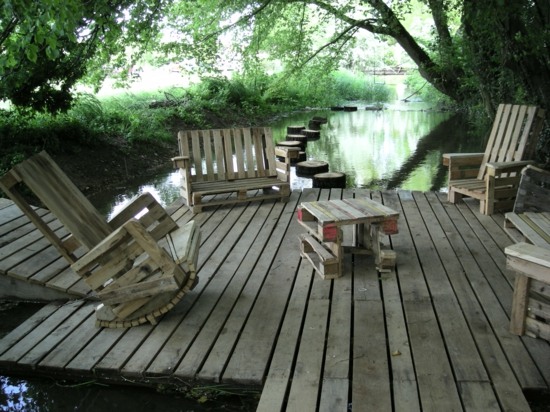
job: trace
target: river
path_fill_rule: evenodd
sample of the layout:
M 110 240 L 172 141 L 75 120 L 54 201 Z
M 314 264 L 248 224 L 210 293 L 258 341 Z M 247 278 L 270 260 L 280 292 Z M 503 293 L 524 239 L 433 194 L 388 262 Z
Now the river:
M 301 125 L 306 126 L 313 117 L 325 117 L 328 123 L 322 125 L 319 139 L 308 141 L 306 152 L 308 160 L 328 161 L 330 171 L 346 173 L 346 182 L 348 188 L 389 189 L 399 189 L 425 191 L 432 190 L 446 190 L 446 171 L 441 162 L 441 154 L 452 152 L 483 152 L 483 139 L 470 136 L 469 125 L 464 116 L 434 109 L 424 103 L 406 103 L 397 101 L 386 105 L 383 110 L 366 110 L 367 104 L 359 102 L 353 102 L 358 111 L 308 110 L 282 117 L 270 125 L 276 142 L 286 140 L 287 126 Z M 114 214 L 130 199 L 141 192 L 148 191 L 164 204 L 172 203 L 179 195 L 179 171 L 170 171 L 113 192 L 106 192 L 92 198 L 92 202 L 107 216 Z M 291 184 L 293 191 L 312 187 L 312 179 L 297 176 L 293 166 L 291 172 Z

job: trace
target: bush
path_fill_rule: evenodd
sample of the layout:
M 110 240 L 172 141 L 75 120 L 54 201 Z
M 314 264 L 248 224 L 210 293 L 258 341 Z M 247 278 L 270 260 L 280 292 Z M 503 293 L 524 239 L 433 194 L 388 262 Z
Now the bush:
M 234 122 L 251 123 L 256 118 L 313 106 L 328 106 L 347 100 L 386 101 L 390 91 L 384 86 L 367 81 L 364 76 L 342 71 L 331 74 L 315 67 L 301 70 L 296 76 L 283 73 L 269 76 L 263 72 L 254 76 L 238 76 L 231 80 L 217 77 L 205 78 L 202 82 L 187 89 L 178 88 L 133 94 L 125 93 L 101 100 L 90 94 L 79 94 L 71 109 L 66 114 L 54 115 L 35 113 L 31 114 L 14 111 L 0 111 L 0 169 L 7 170 L 14 164 L 40 150 L 47 150 L 53 152 L 77 150 L 75 146 L 85 146 L 118 142 L 158 142 L 174 140 L 174 129 L 182 126 L 201 128 L 211 127 L 210 122 L 215 119 L 217 124 Z

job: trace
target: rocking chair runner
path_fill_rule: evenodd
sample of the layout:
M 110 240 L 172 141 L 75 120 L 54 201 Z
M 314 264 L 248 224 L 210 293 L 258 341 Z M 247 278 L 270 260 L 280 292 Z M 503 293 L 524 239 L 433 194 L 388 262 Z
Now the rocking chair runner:
M 513 206 L 520 179 L 520 172 L 526 165 L 531 163 L 539 135 L 544 123 L 544 111 L 534 106 L 501 104 L 498 108 L 486 148 L 485 153 L 463 154 L 443 154 L 443 164 L 449 167 L 448 200 L 453 204 L 464 196 L 475 198 L 480 201 L 480 213 L 489 215 L 496 211 L 510 210 Z
M 82 277 L 103 303 L 96 309 L 97 325 L 105 327 L 128 327 L 147 322 L 156 323 L 156 319 L 171 309 L 197 282 L 196 271 L 200 234 L 194 220 L 181 227 L 169 216 L 161 205 L 148 193 L 139 196 L 108 223 L 104 219 L 46 152 L 42 152 L 17 165 L 0 179 L 0 187 L 21 209 L 68 262 L 76 273 Z M 21 184 L 28 187 L 40 200 L 63 224 L 69 235 L 65 236 L 66 231 L 54 232 L 20 193 Z

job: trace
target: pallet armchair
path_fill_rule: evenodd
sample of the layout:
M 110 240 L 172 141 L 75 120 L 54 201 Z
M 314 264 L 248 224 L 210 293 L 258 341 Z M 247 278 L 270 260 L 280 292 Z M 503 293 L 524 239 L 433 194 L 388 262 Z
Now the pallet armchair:
M 449 167 L 448 200 L 453 204 L 465 196 L 475 198 L 480 201 L 480 213 L 490 215 L 495 211 L 504 211 L 512 209 L 520 180 L 520 171 L 528 164 L 533 163 L 534 152 L 544 121 L 544 111 L 538 107 L 521 105 L 500 104 L 498 108 L 486 148 L 485 153 L 461 154 L 443 154 L 443 164 Z
M 513 211 L 505 214 L 505 228 L 512 237 L 520 242 L 506 248 L 507 266 L 516 272 L 510 327 L 511 332 L 518 335 L 526 334 L 533 337 L 543 338 L 550 342 L 550 194 L 550 172 L 528 165 L 522 172 L 519 189 Z
M 299 149 L 275 147 L 271 129 L 266 127 L 182 131 L 178 132 L 179 156 L 173 158 L 174 167 L 181 171 L 181 195 L 190 209 L 195 213 L 201 212 L 204 206 L 230 204 L 254 200 L 275 199 L 287 200 L 290 194 L 290 162 L 299 157 Z M 259 189 L 263 194 L 256 194 Z
M 74 271 L 84 279 L 101 303 L 96 309 L 97 325 L 104 327 L 127 327 L 149 322 L 154 324 L 193 288 L 197 281 L 196 272 L 200 233 L 194 220 L 180 227 L 157 201 L 148 193 L 141 195 L 108 222 L 98 212 L 46 152 L 42 152 L 17 165 L 0 178 L 0 187 L 20 208 L 69 263 Z M 29 189 L 64 226 L 58 230 L 52 230 L 47 219 L 40 216 L 21 193 Z

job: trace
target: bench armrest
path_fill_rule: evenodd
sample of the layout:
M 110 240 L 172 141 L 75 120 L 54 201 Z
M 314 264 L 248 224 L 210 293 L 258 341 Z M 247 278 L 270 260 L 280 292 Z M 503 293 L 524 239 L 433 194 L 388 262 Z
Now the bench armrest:
M 279 180 L 286 181 L 290 181 L 290 168 L 292 160 L 298 159 L 300 150 L 299 148 L 289 147 L 283 147 L 275 146 L 275 153 L 276 157 L 282 157 L 284 160 L 284 162 L 276 161 L 277 176 Z
M 509 268 L 517 270 L 523 274 L 545 283 L 550 283 L 550 277 L 548 276 L 550 267 L 550 249 L 523 242 L 520 242 L 505 248 L 505 253 L 507 256 L 507 265 Z M 522 266 L 526 264 L 529 265 L 538 265 L 542 270 L 525 270 L 528 269 Z M 547 268 L 543 271 L 541 268 Z
M 481 165 L 483 159 L 484 153 L 446 153 L 442 155 L 442 161 L 443 165 L 450 167 L 455 166 L 462 166 Z
M 171 159 L 173 163 L 174 168 L 180 168 L 187 169 L 190 165 L 190 158 L 187 156 L 176 156 Z
M 489 162 L 486 164 L 487 170 L 487 174 L 490 176 L 497 176 L 503 173 L 508 173 L 517 172 L 519 180 L 519 172 L 529 165 L 535 162 L 527 160 L 528 161 L 522 161 L 500 162 Z

